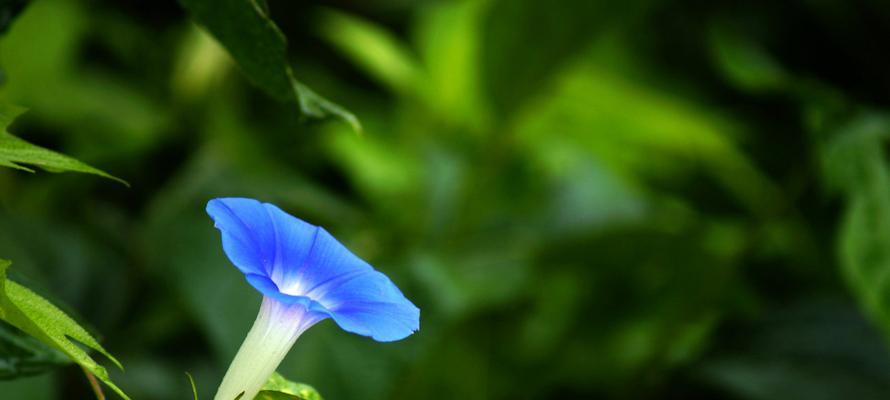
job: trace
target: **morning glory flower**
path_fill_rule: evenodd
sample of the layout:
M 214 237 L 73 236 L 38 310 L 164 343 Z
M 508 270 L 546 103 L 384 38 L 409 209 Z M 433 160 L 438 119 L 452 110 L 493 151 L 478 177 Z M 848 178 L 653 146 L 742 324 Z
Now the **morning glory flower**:
M 403 339 L 419 329 L 419 311 L 386 276 L 352 253 L 321 227 L 312 225 L 286 213 L 274 205 L 244 198 L 220 198 L 209 201 L 206 209 L 221 233 L 223 248 L 230 261 L 244 274 L 247 281 L 264 296 L 258 316 L 230 366 L 215 396 L 215 400 L 252 399 L 275 370 L 296 340 L 306 329 L 329 317 L 344 330 L 385 342 Z

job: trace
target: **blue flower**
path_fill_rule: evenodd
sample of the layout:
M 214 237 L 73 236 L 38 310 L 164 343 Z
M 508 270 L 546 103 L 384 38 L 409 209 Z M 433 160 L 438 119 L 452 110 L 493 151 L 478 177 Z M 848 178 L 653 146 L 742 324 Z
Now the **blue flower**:
M 386 276 L 352 253 L 321 227 L 312 225 L 286 213 L 274 205 L 243 198 L 222 198 L 208 201 L 207 211 L 221 232 L 224 251 L 233 264 L 245 275 L 247 281 L 264 296 L 259 315 L 231 365 L 217 393 L 216 400 L 232 400 L 242 393 L 242 399 L 251 399 L 274 371 L 300 334 L 319 321 L 330 317 L 344 330 L 381 341 L 393 341 L 403 339 L 419 329 L 419 311 Z

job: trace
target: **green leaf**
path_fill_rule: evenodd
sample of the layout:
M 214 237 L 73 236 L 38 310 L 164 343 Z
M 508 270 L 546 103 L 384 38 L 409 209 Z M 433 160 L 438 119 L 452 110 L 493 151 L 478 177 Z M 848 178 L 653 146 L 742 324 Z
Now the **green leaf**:
M 194 19 L 215 37 L 228 51 L 246 76 L 253 84 L 272 96 L 283 101 L 296 101 L 304 117 L 321 119 L 333 116 L 341 119 L 351 125 L 354 130 L 361 131 L 360 123 L 355 116 L 340 106 L 325 99 L 315 93 L 295 78 L 287 60 L 286 37 L 269 17 L 263 3 L 256 0 L 180 0 L 180 4 L 187 9 Z
M 300 383 L 296 383 L 288 380 L 276 372 L 269 379 L 255 398 L 255 400 L 322 400 L 321 395 L 315 389 L 308 385 Z
M 24 287 L 6 278 L 6 270 L 12 263 L 7 260 L 0 260 L 0 310 L 0 318 L 46 344 L 59 350 L 107 385 L 125 400 L 130 398 L 112 382 L 105 368 L 100 365 L 83 349 L 71 339 L 104 355 L 118 367 L 122 369 L 121 364 L 102 347 L 90 334 L 75 321 L 48 301 Z
M 792 79 L 764 48 L 747 36 L 739 34 L 723 29 L 714 28 L 710 35 L 711 49 L 715 62 L 727 80 L 740 88 L 756 92 L 783 89 L 792 82 Z
M 866 113 L 852 118 L 834 130 L 823 150 L 823 160 L 827 181 L 845 193 L 847 205 L 839 236 L 839 252 L 841 269 L 852 291 L 867 313 L 884 331 L 890 338 L 890 246 L 890 166 L 887 162 L 884 147 L 890 137 L 890 116 L 873 113 Z
M 303 400 L 304 398 L 298 396 L 276 391 L 261 391 L 253 400 Z
M 129 186 L 127 182 L 72 158 L 56 152 L 37 146 L 14 136 L 7 132 L 9 125 L 19 116 L 25 112 L 24 108 L 0 102 L 0 142 L 0 165 L 30 172 L 34 172 L 33 170 L 24 166 L 23 164 L 34 165 L 51 172 L 63 172 L 68 171 L 86 173 L 100 176 L 117 181 L 125 185 Z

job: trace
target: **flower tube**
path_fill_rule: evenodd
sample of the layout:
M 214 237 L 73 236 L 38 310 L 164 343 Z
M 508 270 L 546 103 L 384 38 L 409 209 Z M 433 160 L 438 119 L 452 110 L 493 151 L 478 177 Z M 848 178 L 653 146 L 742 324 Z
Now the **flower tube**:
M 264 296 L 258 316 L 230 366 L 215 396 L 215 400 L 253 399 L 265 382 L 278 366 L 299 336 L 308 328 L 327 318 L 331 318 L 344 330 L 385 342 L 403 339 L 419 329 L 419 309 L 407 299 L 389 279 L 352 253 L 322 228 L 312 225 L 286 213 L 274 205 L 243 198 L 222 198 L 209 201 L 206 210 L 221 233 L 223 248 L 230 261 L 244 274 L 247 281 Z

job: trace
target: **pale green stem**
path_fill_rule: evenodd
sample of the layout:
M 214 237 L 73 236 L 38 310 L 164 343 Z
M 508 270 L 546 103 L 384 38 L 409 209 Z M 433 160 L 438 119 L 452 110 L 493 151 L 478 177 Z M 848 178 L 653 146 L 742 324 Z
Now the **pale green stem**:
M 233 400 L 243 393 L 241 400 L 252 400 L 276 369 L 301 333 L 318 321 L 301 305 L 285 305 L 268 297 L 264 297 L 258 316 L 228 369 L 213 400 Z

